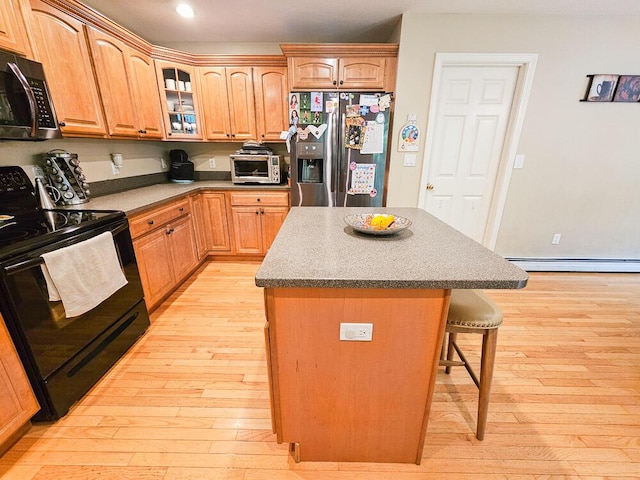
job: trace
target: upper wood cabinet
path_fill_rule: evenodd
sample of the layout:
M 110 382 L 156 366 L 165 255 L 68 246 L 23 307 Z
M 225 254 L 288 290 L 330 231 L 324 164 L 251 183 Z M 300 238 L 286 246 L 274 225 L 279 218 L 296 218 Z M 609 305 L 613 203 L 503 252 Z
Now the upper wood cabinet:
M 115 137 L 125 137 L 159 139 L 163 138 L 161 121 L 162 117 L 154 64 L 150 57 L 131 48 L 114 37 L 88 26 L 87 30 L 104 108 L 109 135 Z
M 1 316 L 0 317 L 0 454 L 13 441 L 17 440 L 17 435 L 28 426 L 31 418 L 40 408 L 31 387 L 17 352 Z
M 130 79 L 133 87 L 134 100 L 137 110 L 138 126 L 142 137 L 150 139 L 163 139 L 162 112 L 154 62 L 148 55 L 131 48 L 129 48 Z
M 201 90 L 201 96 L 204 114 L 205 136 L 207 140 L 253 140 L 257 139 L 254 93 L 253 74 L 251 67 L 198 67 L 198 73 Z
M 199 110 L 198 95 L 198 85 L 195 67 L 164 61 L 156 60 L 156 75 L 161 94 L 161 106 L 163 114 L 166 134 L 166 138 L 172 140 L 199 140 L 203 139 L 202 124 Z
M 107 132 L 102 106 L 95 77 L 83 24 L 71 16 L 64 13 L 39 0 L 31 0 L 32 16 L 32 31 L 35 44 L 36 58 L 42 62 L 61 130 L 64 135 L 95 137 L 105 137 Z
M 281 141 L 280 132 L 288 130 L 289 124 L 287 104 L 288 93 L 287 80 L 287 67 L 253 67 L 255 101 L 256 123 L 259 141 Z
M 327 90 L 372 91 L 393 91 L 395 84 L 398 44 L 282 44 L 281 48 L 288 60 L 289 74 L 289 83 L 292 90 Z
M 8 50 L 27 57 L 31 57 L 32 53 L 27 33 L 26 23 L 23 13 L 24 5 L 21 0 L 0 0 L 0 49 Z

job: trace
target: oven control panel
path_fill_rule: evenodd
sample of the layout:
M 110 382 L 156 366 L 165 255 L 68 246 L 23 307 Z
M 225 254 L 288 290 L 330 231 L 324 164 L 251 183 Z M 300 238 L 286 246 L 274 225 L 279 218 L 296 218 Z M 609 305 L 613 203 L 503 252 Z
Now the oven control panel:
M 0 193 L 7 193 L 25 191 L 31 191 L 31 183 L 25 172 L 20 167 L 0 167 Z
M 42 163 L 47 185 L 47 190 L 53 201 L 58 205 L 69 205 L 87 202 L 90 194 L 89 185 L 79 163 L 77 154 L 69 153 L 62 150 L 53 150 L 43 155 Z

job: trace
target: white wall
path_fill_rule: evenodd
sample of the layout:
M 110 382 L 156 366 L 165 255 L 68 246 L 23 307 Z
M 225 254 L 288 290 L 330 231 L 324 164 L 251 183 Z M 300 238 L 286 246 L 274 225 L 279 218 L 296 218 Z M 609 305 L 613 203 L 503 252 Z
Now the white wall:
M 497 252 L 507 257 L 639 259 L 640 252 L 640 104 L 578 102 L 586 92 L 586 74 L 603 73 L 639 74 L 640 17 L 472 15 L 447 15 L 405 14 L 402 21 L 388 202 L 390 206 L 417 206 L 422 163 L 414 168 L 402 166 L 403 155 L 397 152 L 398 132 L 409 113 L 417 113 L 419 126 L 425 133 L 435 54 L 460 52 L 505 53 L 537 53 L 539 57 L 533 86 L 518 152 L 526 156 L 523 170 L 514 170 L 496 247 Z M 550 245 L 554 232 L 563 234 L 559 245 Z M 424 134 L 418 159 L 422 159 L 424 148 Z

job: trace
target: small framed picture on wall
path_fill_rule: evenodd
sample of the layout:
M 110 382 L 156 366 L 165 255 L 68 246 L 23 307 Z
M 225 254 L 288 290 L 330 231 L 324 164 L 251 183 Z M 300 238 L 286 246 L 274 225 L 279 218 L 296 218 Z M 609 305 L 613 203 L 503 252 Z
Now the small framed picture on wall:
M 613 99 L 614 102 L 636 102 L 640 101 L 640 75 L 620 75 Z
M 619 75 L 604 74 L 597 74 L 595 75 L 590 75 L 591 79 L 587 92 L 587 96 L 586 100 L 590 102 L 611 102 L 613 98 L 616 87 L 619 77 Z

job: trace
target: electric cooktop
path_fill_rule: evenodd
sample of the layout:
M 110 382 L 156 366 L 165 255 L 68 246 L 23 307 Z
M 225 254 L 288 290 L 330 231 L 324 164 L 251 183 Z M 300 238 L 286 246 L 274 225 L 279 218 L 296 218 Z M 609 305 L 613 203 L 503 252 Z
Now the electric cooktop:
M 45 210 L 39 208 L 34 188 L 29 178 L 21 167 L 14 166 L 6 167 L 2 166 L 0 170 L 0 259 L 5 259 L 40 246 L 62 240 L 66 238 L 95 228 L 118 219 L 126 218 L 124 212 L 114 211 L 84 210 L 69 210 L 65 209 Z

